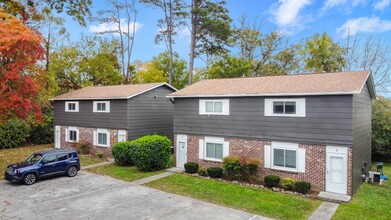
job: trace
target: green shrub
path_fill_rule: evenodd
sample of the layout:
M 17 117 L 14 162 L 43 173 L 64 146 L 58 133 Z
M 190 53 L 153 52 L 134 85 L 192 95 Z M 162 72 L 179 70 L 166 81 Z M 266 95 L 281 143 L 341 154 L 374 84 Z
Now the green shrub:
M 228 156 L 223 158 L 223 167 L 225 168 L 225 172 L 228 180 L 240 180 L 241 178 L 241 165 L 239 159 L 239 157 L 235 156 Z
M 284 178 L 281 182 L 281 188 L 285 189 L 286 190 L 292 190 L 295 183 L 295 180 L 291 178 Z
M 264 179 L 264 183 L 266 187 L 274 187 L 278 186 L 280 181 L 280 177 L 275 175 L 266 175 Z
M 119 142 L 114 144 L 112 148 L 112 156 L 114 157 L 115 161 L 117 164 L 122 166 L 133 165 L 133 163 L 131 159 L 130 150 L 131 142 L 129 141 L 125 142 Z
M 199 167 L 198 163 L 194 162 L 188 162 L 184 164 L 185 172 L 187 173 L 191 173 L 191 174 L 199 172 L 198 171 Z
M 300 193 L 307 194 L 311 188 L 311 184 L 309 182 L 303 181 L 297 181 L 294 185 L 294 189 L 295 191 Z
M 92 144 L 88 142 L 86 142 L 82 141 L 78 143 L 76 147 L 77 147 L 77 150 L 79 154 L 87 155 L 91 153 Z
M 198 172 L 199 175 L 202 176 L 208 176 L 207 169 L 206 167 L 201 167 Z
M 171 155 L 167 164 L 167 167 L 174 167 L 175 159 L 174 155 Z
M 28 141 L 33 144 L 46 144 L 53 143 L 54 139 L 54 134 L 53 113 L 53 109 L 51 108 L 44 108 L 43 110 L 42 108 L 43 114 L 42 121 L 37 124 L 34 123 L 30 125 L 31 129 L 30 136 Z
M 242 161 L 242 179 L 246 181 L 252 182 L 256 182 L 256 181 L 258 177 L 259 167 L 261 163 L 261 162 L 259 159 L 251 158 L 248 159 L 244 159 L 246 160 Z
M 210 177 L 213 178 L 221 178 L 223 175 L 223 169 L 219 167 L 209 167 L 208 169 L 207 167 L 207 172 Z
M 98 158 L 103 159 L 104 155 L 104 153 L 102 152 L 98 152 L 97 154 Z
M 171 154 L 171 141 L 166 137 L 161 136 L 157 135 L 148 135 L 135 140 L 130 142 L 130 153 L 132 162 L 137 166 L 139 170 L 144 171 L 153 171 L 162 169 L 166 168 L 168 162 Z
M 30 135 L 31 128 L 29 124 L 25 121 L 17 119 L 14 119 L 9 121 L 0 127 L 0 149 L 4 149 L 18 147 L 25 144 L 27 140 Z

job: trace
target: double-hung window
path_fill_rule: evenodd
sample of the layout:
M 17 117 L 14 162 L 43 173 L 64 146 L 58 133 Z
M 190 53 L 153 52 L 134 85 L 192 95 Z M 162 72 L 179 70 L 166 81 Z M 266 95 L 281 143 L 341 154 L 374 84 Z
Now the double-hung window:
M 265 145 L 264 159 L 265 167 L 275 169 L 287 171 L 298 172 L 305 172 L 305 162 L 306 158 L 305 153 L 305 148 L 299 148 L 299 144 L 295 143 L 277 142 L 272 141 L 271 145 Z
M 291 150 L 285 149 L 273 148 L 273 157 L 274 155 L 273 162 L 273 166 L 276 166 L 286 168 L 291 168 L 296 169 L 297 167 L 297 150 Z
M 199 158 L 201 159 L 220 162 L 222 161 L 224 157 L 229 155 L 229 142 L 224 141 L 224 138 L 216 137 L 205 137 L 204 139 L 200 139 L 199 148 Z
M 302 98 L 298 99 L 265 99 L 265 116 L 279 116 L 298 117 L 305 117 L 306 111 L 305 98 Z
M 93 104 L 93 112 L 102 112 L 106 113 L 110 112 L 110 101 L 94 101 Z
M 95 146 L 108 147 L 110 146 L 110 132 L 106 129 L 96 129 L 98 130 L 94 131 L 94 144 Z
M 73 101 L 71 102 L 65 102 L 65 111 L 68 112 L 79 112 L 79 102 L 77 101 Z
M 223 99 L 219 100 L 199 100 L 199 114 L 202 115 L 229 115 L 229 99 Z
M 66 141 L 69 142 L 78 142 L 79 140 L 79 129 L 78 129 L 75 127 L 68 127 L 66 130 Z

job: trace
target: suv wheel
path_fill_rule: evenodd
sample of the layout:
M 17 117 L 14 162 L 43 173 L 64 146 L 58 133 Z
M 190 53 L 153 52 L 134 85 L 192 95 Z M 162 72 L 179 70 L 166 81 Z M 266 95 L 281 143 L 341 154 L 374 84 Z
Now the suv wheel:
M 78 171 L 76 166 L 72 166 L 68 168 L 67 173 L 67 174 L 69 177 L 73 177 L 77 175 Z
M 28 173 L 24 176 L 23 180 L 24 184 L 29 185 L 31 185 L 35 183 L 37 179 L 37 178 L 36 174 L 32 173 Z

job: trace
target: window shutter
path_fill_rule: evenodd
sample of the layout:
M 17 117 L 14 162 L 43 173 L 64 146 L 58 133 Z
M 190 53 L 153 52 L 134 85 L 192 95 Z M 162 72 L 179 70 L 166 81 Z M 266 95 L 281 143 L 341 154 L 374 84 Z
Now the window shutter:
M 301 148 L 299 148 L 298 151 L 298 172 L 306 173 L 305 172 L 305 159 L 306 161 L 305 149 Z
M 111 139 L 110 132 L 107 132 L 107 146 L 110 147 L 110 143 Z
M 69 140 L 68 138 L 69 132 L 67 127 L 65 130 L 65 141 L 68 142 Z
M 223 147 L 223 158 L 227 156 L 229 156 L 229 142 L 225 141 Z
M 79 135 L 80 137 L 79 133 L 79 129 L 76 129 L 76 142 L 79 142 Z
M 96 146 L 97 144 L 97 131 L 93 131 L 93 145 Z
M 267 116 L 271 116 L 272 114 L 272 100 L 270 99 L 265 99 L 264 106 L 264 115 Z
M 203 139 L 199 139 L 199 159 L 204 159 L 204 141 Z
M 266 168 L 270 168 L 271 166 L 271 146 L 269 145 L 264 145 L 264 167 Z
M 110 101 L 107 101 L 106 104 L 106 111 L 109 112 L 110 112 Z
M 206 113 L 205 110 L 205 102 L 206 104 L 205 100 L 199 100 L 199 114 L 205 114 Z
M 230 112 L 229 107 L 230 107 L 229 103 L 229 99 L 225 100 L 223 102 L 223 112 L 224 110 L 223 114 L 225 115 L 229 115 Z
M 296 103 L 297 103 L 297 115 L 300 116 L 305 117 L 306 113 L 306 100 L 305 98 L 303 99 L 298 99 Z

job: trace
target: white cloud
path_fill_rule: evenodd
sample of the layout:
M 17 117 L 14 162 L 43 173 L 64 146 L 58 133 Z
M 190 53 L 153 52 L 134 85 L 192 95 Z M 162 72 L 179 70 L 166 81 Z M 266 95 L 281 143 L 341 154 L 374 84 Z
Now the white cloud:
M 118 31 L 118 26 L 116 23 L 110 22 L 106 22 L 108 23 L 101 23 L 97 25 L 92 25 L 89 27 L 89 31 L 94 33 L 113 32 L 112 34 L 118 35 L 116 34 L 119 34 L 114 32 L 117 31 Z M 127 24 L 125 19 L 120 19 L 121 27 L 123 32 L 127 31 Z M 141 28 L 144 26 L 144 25 L 138 22 L 136 22 L 135 28 L 135 32 L 136 32 Z M 133 27 L 131 23 L 130 30 L 131 33 L 133 31 Z
M 346 0 L 326 0 L 323 6 L 323 10 L 327 10 L 334 7 L 343 5 L 348 1 Z
M 190 28 L 184 27 L 186 28 L 180 29 L 177 31 L 179 39 L 180 38 L 186 38 L 190 37 L 191 33 L 189 29 Z
M 374 9 L 377 10 L 382 11 L 391 4 L 391 0 L 379 0 L 375 2 L 373 6 Z
M 321 11 L 325 12 L 326 11 L 333 8 L 337 7 L 341 8 L 342 7 L 344 12 L 351 13 L 352 7 L 363 6 L 367 5 L 366 4 L 366 0 L 326 0 L 323 5 L 321 9 Z
M 284 32 L 289 32 L 293 30 L 291 29 L 299 29 L 303 24 L 306 16 L 301 15 L 302 10 L 307 6 L 311 5 L 313 1 L 309 0 L 279 0 L 278 3 L 274 3 L 270 8 L 269 10 L 273 17 L 273 21 L 281 28 L 282 28 Z
M 383 20 L 378 17 L 374 17 L 370 18 L 366 17 L 359 17 L 361 18 L 351 19 L 347 20 L 343 25 L 338 28 L 337 27 L 337 32 L 341 34 L 342 34 L 343 37 L 347 37 L 349 35 L 354 35 L 361 32 L 383 32 L 391 30 L 391 20 Z

